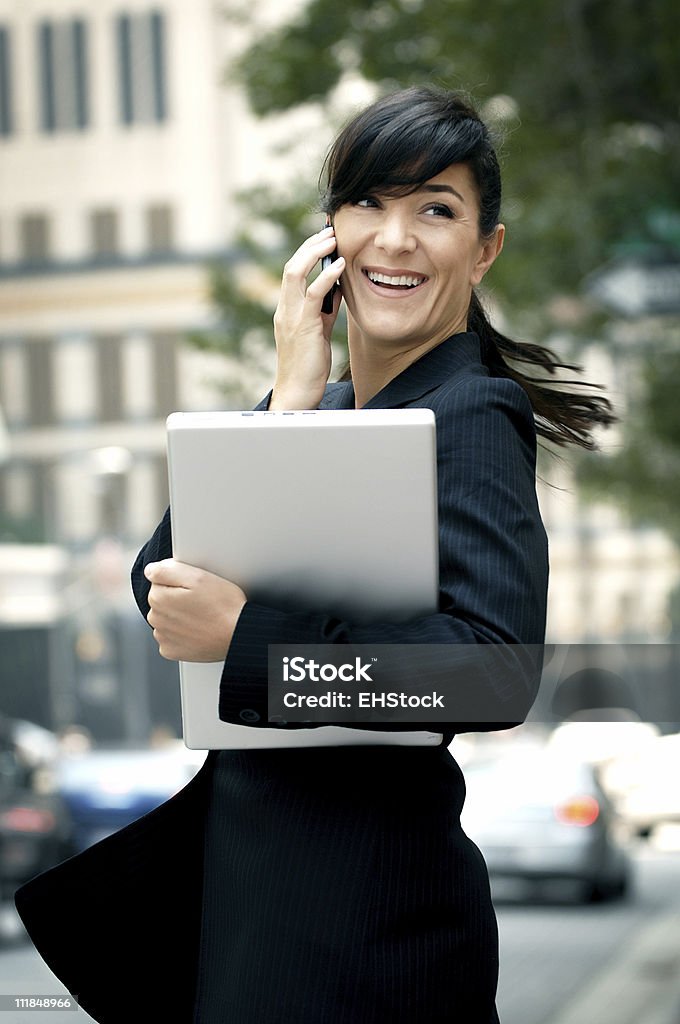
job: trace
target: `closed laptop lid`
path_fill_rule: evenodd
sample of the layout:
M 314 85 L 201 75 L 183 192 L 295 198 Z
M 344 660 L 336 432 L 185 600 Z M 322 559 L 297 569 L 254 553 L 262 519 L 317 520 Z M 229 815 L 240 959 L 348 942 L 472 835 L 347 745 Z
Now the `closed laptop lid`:
M 283 610 L 323 612 L 356 623 L 400 621 L 437 611 L 438 569 L 435 418 L 430 409 L 328 411 L 175 413 L 167 419 L 174 558 L 231 579 L 242 587 L 250 600 Z M 396 734 L 328 727 L 306 730 L 256 729 L 220 722 L 216 712 L 221 667 L 181 663 L 184 738 L 189 746 L 314 745 L 328 741 L 328 730 L 351 741 L 399 742 Z M 440 739 L 439 734 L 408 732 L 422 743 L 427 735 Z M 202 714 L 191 715 L 199 703 Z

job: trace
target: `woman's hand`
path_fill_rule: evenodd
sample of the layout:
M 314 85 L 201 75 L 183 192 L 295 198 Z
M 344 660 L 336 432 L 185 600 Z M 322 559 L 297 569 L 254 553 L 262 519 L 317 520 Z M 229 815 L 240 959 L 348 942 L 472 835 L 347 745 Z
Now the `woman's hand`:
M 269 408 L 273 410 L 315 409 L 321 401 L 331 368 L 330 336 L 342 300 L 338 290 L 335 294 L 332 313 L 324 314 L 321 310 L 323 298 L 336 282 L 344 269 L 345 261 L 341 256 L 318 275 L 312 283 L 307 286 L 307 279 L 322 258 L 333 253 L 336 244 L 333 227 L 330 226 L 305 241 L 286 264 L 284 268 L 280 298 L 274 317 L 274 329 L 278 358 L 276 379 Z
M 246 595 L 237 585 L 216 575 L 169 558 L 146 566 L 143 573 L 151 583 L 148 599 L 151 610 L 147 617 L 162 656 L 169 660 L 196 662 L 215 662 L 225 660 L 239 616 L 246 601 Z

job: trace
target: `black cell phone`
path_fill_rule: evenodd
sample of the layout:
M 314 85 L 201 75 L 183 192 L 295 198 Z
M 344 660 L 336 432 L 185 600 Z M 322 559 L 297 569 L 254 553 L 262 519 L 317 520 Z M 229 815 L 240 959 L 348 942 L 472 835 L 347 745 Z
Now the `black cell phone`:
M 324 297 L 322 304 L 322 312 L 327 314 L 333 312 L 333 301 L 335 292 L 337 288 L 337 284 L 334 284 L 330 290 Z M 324 270 L 333 262 L 337 254 L 337 249 L 330 254 L 321 258 L 321 269 Z

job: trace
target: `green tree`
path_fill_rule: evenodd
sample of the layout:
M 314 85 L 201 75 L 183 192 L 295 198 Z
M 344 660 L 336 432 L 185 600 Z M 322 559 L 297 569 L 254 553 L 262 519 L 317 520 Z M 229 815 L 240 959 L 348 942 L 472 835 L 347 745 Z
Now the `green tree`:
M 493 275 L 494 288 L 515 313 L 543 310 L 554 293 L 576 292 L 587 273 L 614 255 L 667 243 L 658 231 L 670 211 L 680 221 L 680 132 L 678 100 L 680 81 L 677 41 L 680 36 L 680 6 L 673 0 L 649 0 L 645 5 L 627 0 L 488 0 L 482 7 L 474 0 L 311 0 L 291 22 L 259 36 L 232 71 L 245 85 L 254 111 L 260 116 L 288 110 L 314 100 L 324 104 L 348 71 L 377 84 L 382 91 L 424 80 L 471 90 L 479 101 L 488 105 L 487 115 L 511 136 L 505 157 L 506 202 L 504 216 L 509 226 L 512 257 L 499 261 Z

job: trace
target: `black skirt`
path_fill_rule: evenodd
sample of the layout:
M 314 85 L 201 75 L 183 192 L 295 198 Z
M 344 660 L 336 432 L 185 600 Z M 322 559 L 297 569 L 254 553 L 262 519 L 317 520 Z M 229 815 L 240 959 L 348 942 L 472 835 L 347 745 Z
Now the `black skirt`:
M 462 831 L 459 818 L 465 795 L 463 775 L 446 748 L 344 747 L 283 750 L 221 751 L 216 758 L 206 820 L 202 928 L 194 1024 L 494 1024 L 498 961 L 497 929 L 486 867 L 478 848 Z

